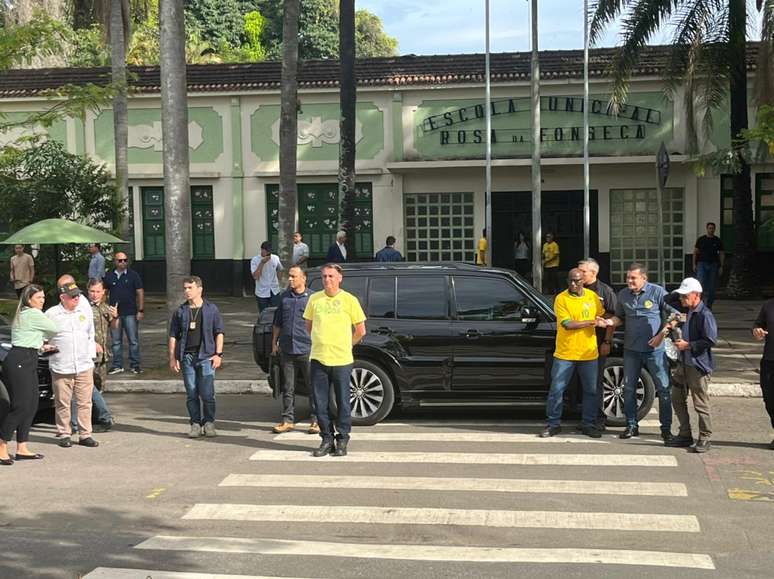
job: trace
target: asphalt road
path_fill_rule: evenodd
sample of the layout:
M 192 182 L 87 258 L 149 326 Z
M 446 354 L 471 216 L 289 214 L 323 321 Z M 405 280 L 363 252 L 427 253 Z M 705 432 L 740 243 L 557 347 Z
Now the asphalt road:
M 300 432 L 275 437 L 269 431 L 278 414 L 276 402 L 261 396 L 220 396 L 218 438 L 189 441 L 183 395 L 109 395 L 108 401 L 120 421 L 113 432 L 97 435 L 100 448 L 57 448 L 50 424 L 35 427 L 31 446 L 47 458 L 0 468 L 0 578 L 214 579 L 232 575 L 255 577 L 567 577 L 771 577 L 774 564 L 774 452 L 767 448 L 772 435 L 760 399 L 713 399 L 714 447 L 706 456 L 661 446 L 654 414 L 648 417 L 639 440 L 620 441 L 612 431 L 596 442 L 573 433 L 574 421 L 568 421 L 563 434 L 547 442 L 535 437 L 542 423 L 540 412 L 439 411 L 399 416 L 376 427 L 355 429 L 347 459 L 313 459 L 308 455 L 319 439 Z

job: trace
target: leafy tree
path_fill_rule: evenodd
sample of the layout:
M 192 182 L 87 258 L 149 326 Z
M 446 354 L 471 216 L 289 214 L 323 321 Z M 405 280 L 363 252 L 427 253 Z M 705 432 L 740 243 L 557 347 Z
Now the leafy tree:
M 186 30 L 190 32 L 197 32 L 200 39 L 210 43 L 214 46 L 218 46 L 224 43 L 233 47 L 238 47 L 242 45 L 243 14 L 240 10 L 240 6 L 237 0 L 185 0 L 185 12 Z
M 357 10 L 355 16 L 356 51 L 359 58 L 392 56 L 397 54 L 398 43 L 396 39 L 387 35 L 384 31 L 381 19 L 377 16 L 365 10 Z
M 622 15 L 622 43 L 612 63 L 613 83 L 612 99 L 614 105 L 623 104 L 627 93 L 629 78 L 649 39 L 667 23 L 674 26 L 672 58 L 667 77 L 671 84 L 682 84 L 686 90 L 685 106 L 688 116 L 690 146 L 695 104 L 704 114 L 704 128 L 709 129 L 712 124 L 712 113 L 719 108 L 728 94 L 730 98 L 730 137 L 735 146 L 727 153 L 733 157 L 738 170 L 734 175 L 734 219 L 736 235 L 728 292 L 733 297 L 747 297 L 755 294 L 756 244 L 752 208 L 751 173 L 749 164 L 743 152 L 747 148 L 744 134 L 748 127 L 746 54 L 747 14 L 746 0 L 597 0 L 593 3 L 590 36 L 592 42 L 598 40 L 607 25 Z M 770 104 L 774 98 L 772 91 L 772 56 L 774 52 L 774 0 L 757 0 L 757 8 L 763 12 L 762 41 L 759 47 L 758 85 L 764 88 L 759 91 L 759 104 Z
M 756 128 L 743 131 L 743 137 L 749 141 L 759 141 L 766 145 L 769 155 L 774 158 L 774 106 L 764 105 L 757 110 Z

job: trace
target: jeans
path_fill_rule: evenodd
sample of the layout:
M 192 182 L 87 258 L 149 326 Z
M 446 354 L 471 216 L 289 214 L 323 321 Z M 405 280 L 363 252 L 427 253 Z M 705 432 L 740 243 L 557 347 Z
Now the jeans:
M 317 422 L 317 414 L 313 392 L 311 390 L 310 362 L 308 354 L 301 354 L 297 355 L 281 353 L 280 356 L 283 378 L 281 387 L 282 401 L 282 421 L 286 423 L 295 423 L 295 394 L 296 372 L 301 373 L 310 393 L 309 400 L 311 408 L 310 422 L 313 423 Z
M 258 312 L 259 316 L 263 310 L 272 307 L 278 307 L 280 303 L 280 294 L 273 294 L 269 297 L 265 298 L 256 296 L 256 300 Z
M 548 395 L 546 404 L 547 422 L 550 427 L 555 427 L 560 425 L 563 407 L 563 394 L 571 380 L 576 368 L 583 388 L 582 413 L 582 425 L 587 426 L 594 426 L 598 408 L 596 396 L 598 360 L 580 361 L 572 361 L 553 358 L 551 377 L 551 385 Z
M 119 322 L 117 327 L 111 327 L 112 351 L 112 368 L 123 368 L 123 354 L 122 345 L 123 332 L 125 332 L 129 346 L 129 359 L 132 369 L 140 369 L 140 351 L 138 329 L 138 323 L 136 315 L 128 315 L 124 316 L 119 316 Z
M 350 378 L 353 366 L 352 364 L 341 366 L 326 366 L 315 360 L 311 360 L 311 376 L 315 406 L 317 410 L 321 438 L 325 441 L 332 441 L 334 434 L 332 418 L 330 414 L 329 401 L 330 386 L 333 386 L 338 412 L 336 420 L 336 428 L 339 440 L 346 441 L 350 439 L 351 423 Z
M 697 264 L 697 269 L 696 274 L 698 279 L 702 286 L 703 292 L 703 298 L 707 306 L 711 308 L 715 300 L 715 295 L 717 283 L 719 275 L 719 263 L 700 261 Z
M 624 410 L 628 427 L 637 427 L 637 414 L 636 389 L 640 376 L 641 368 L 646 368 L 655 382 L 656 394 L 659 400 L 659 418 L 662 432 L 671 430 L 672 418 L 671 395 L 666 355 L 663 349 L 647 352 L 640 352 L 624 349 Z
M 113 418 L 101 392 L 95 387 L 92 390 L 92 423 L 103 424 L 112 422 Z M 73 431 L 77 430 L 77 423 L 76 419 L 77 413 L 77 406 L 75 398 L 73 398 L 71 404 L 71 426 Z
M 215 372 L 210 359 L 198 360 L 198 354 L 185 353 L 181 365 L 181 370 L 187 397 L 186 402 L 191 424 L 198 424 L 202 426 L 207 422 L 214 423 L 216 408 L 214 381 Z

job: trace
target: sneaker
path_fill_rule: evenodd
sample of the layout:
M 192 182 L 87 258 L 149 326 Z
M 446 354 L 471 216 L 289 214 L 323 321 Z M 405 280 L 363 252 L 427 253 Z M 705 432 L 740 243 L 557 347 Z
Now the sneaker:
M 695 453 L 704 453 L 709 451 L 711 447 L 711 443 L 709 439 L 700 439 L 696 443 L 693 449 Z
M 198 438 L 203 435 L 202 434 L 202 430 L 200 425 L 196 424 L 191 424 L 190 431 L 188 435 L 189 438 Z
M 312 422 L 309 427 L 307 433 L 310 434 L 320 434 L 320 428 L 318 423 L 316 422 Z
M 109 375 L 113 375 L 123 373 L 124 371 L 124 369 L 120 367 L 113 367 L 115 368 L 111 368 L 108 372 Z
M 83 439 L 79 440 L 78 444 L 81 446 L 89 447 L 91 448 L 98 447 L 99 443 L 94 439 L 91 437 L 90 437 Z
M 539 435 L 539 437 L 544 438 L 553 437 L 561 432 L 561 426 L 546 426 L 543 431 Z
M 637 426 L 627 426 L 623 432 L 619 436 L 619 438 L 624 439 L 629 439 L 633 437 L 639 437 L 639 430 Z
M 215 437 L 216 435 L 216 431 L 214 425 L 214 423 L 210 422 L 206 422 L 203 427 L 203 430 L 204 436 L 209 437 Z
M 131 371 L 133 374 L 137 375 L 142 373 L 142 369 L 139 367 L 134 367 L 136 368 L 132 368 Z
M 294 429 L 294 424 L 287 422 L 283 422 L 272 428 L 273 433 L 279 434 L 283 433 L 288 432 Z

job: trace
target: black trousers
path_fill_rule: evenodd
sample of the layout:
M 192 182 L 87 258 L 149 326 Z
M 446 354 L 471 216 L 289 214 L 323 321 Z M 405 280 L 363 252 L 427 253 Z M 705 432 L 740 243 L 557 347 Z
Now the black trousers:
M 766 410 L 771 420 L 772 428 L 774 428 L 774 361 L 761 359 L 760 368 L 760 384 L 763 398 Z
M 37 372 L 38 354 L 37 349 L 13 347 L 3 362 L 3 374 L 10 401 L 10 410 L 3 422 L 0 432 L 0 438 L 7 442 L 12 440 L 15 431 L 17 443 L 28 441 L 30 429 L 37 411 L 39 392 Z

